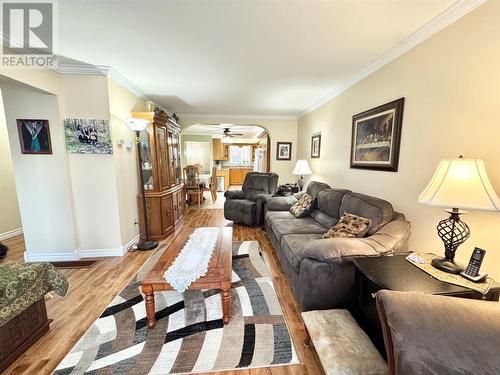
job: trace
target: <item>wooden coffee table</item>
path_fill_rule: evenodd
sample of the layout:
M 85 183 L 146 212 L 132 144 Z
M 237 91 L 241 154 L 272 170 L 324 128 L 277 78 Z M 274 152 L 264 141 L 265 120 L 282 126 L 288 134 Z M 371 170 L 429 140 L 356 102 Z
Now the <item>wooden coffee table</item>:
M 228 323 L 230 319 L 230 293 L 232 270 L 232 228 L 228 227 L 222 227 L 220 231 L 212 257 L 209 263 L 208 271 L 206 275 L 201 277 L 195 281 L 189 286 L 188 290 L 215 289 L 220 289 L 224 324 Z M 160 257 L 157 262 L 149 273 L 141 282 L 142 291 L 145 295 L 145 299 L 147 318 L 147 327 L 152 329 L 155 325 L 155 301 L 154 292 L 174 290 L 163 276 L 165 272 L 173 262 L 185 244 L 194 229 L 187 229 L 179 232 L 176 236 L 173 241 Z

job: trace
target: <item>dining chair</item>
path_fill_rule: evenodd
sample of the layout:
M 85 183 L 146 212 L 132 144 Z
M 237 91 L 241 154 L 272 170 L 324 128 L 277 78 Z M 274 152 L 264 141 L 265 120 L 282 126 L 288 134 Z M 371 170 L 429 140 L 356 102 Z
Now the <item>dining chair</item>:
M 198 202 L 198 206 L 200 208 L 203 197 L 203 192 L 201 186 L 199 175 L 199 169 L 194 165 L 188 165 L 183 168 L 184 176 L 185 190 L 188 200 L 189 204 L 191 204 L 193 200 L 191 197 L 196 195 Z
M 203 186 L 202 190 L 205 191 L 209 191 L 211 194 L 212 199 L 213 203 L 215 203 L 217 199 L 217 187 L 218 189 L 217 182 L 217 177 L 216 175 L 217 171 L 217 167 L 213 165 L 212 172 L 210 179 L 210 183 L 208 187 L 207 186 Z

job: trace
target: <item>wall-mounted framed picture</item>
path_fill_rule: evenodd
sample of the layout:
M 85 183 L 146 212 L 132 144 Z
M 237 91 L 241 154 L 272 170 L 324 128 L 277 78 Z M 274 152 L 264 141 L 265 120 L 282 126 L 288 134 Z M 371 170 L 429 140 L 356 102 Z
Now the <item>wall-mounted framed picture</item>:
M 311 142 L 311 158 L 320 158 L 321 146 L 321 133 L 316 133 L 312 135 Z
M 402 123 L 404 104 L 404 97 L 358 114 L 353 116 L 352 125 L 352 136 L 350 168 L 356 168 L 397 172 L 398 168 Z
M 290 142 L 277 142 L 276 160 L 291 160 L 292 148 L 292 143 Z
M 111 154 L 113 153 L 109 120 L 87 119 L 82 119 L 68 118 L 64 120 L 67 150 L 69 153 L 90 154 Z
M 38 119 L 17 119 L 18 132 L 22 154 L 52 154 L 51 141 L 50 137 L 49 122 L 48 120 Z

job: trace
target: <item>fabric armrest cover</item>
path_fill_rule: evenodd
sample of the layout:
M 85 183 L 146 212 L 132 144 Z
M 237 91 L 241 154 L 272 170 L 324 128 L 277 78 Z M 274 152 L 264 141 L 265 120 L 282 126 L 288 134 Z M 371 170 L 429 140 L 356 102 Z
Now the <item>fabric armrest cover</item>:
M 224 197 L 227 199 L 245 199 L 245 192 L 240 190 L 229 190 L 224 193 Z
M 500 374 L 500 306 L 499 302 L 464 299 L 460 298 L 383 290 L 376 294 L 377 308 L 381 322 L 388 358 L 389 374 Z

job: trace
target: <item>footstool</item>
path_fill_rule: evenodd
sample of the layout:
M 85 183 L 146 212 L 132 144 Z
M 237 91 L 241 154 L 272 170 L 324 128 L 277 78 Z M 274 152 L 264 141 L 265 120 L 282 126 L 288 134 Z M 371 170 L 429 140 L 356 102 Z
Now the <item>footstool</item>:
M 308 336 L 306 340 L 306 345 L 312 343 L 324 370 L 327 375 L 388 375 L 388 368 L 386 363 L 366 334 L 358 325 L 348 310 L 338 309 L 332 310 L 321 310 L 302 312 L 302 316 Z

